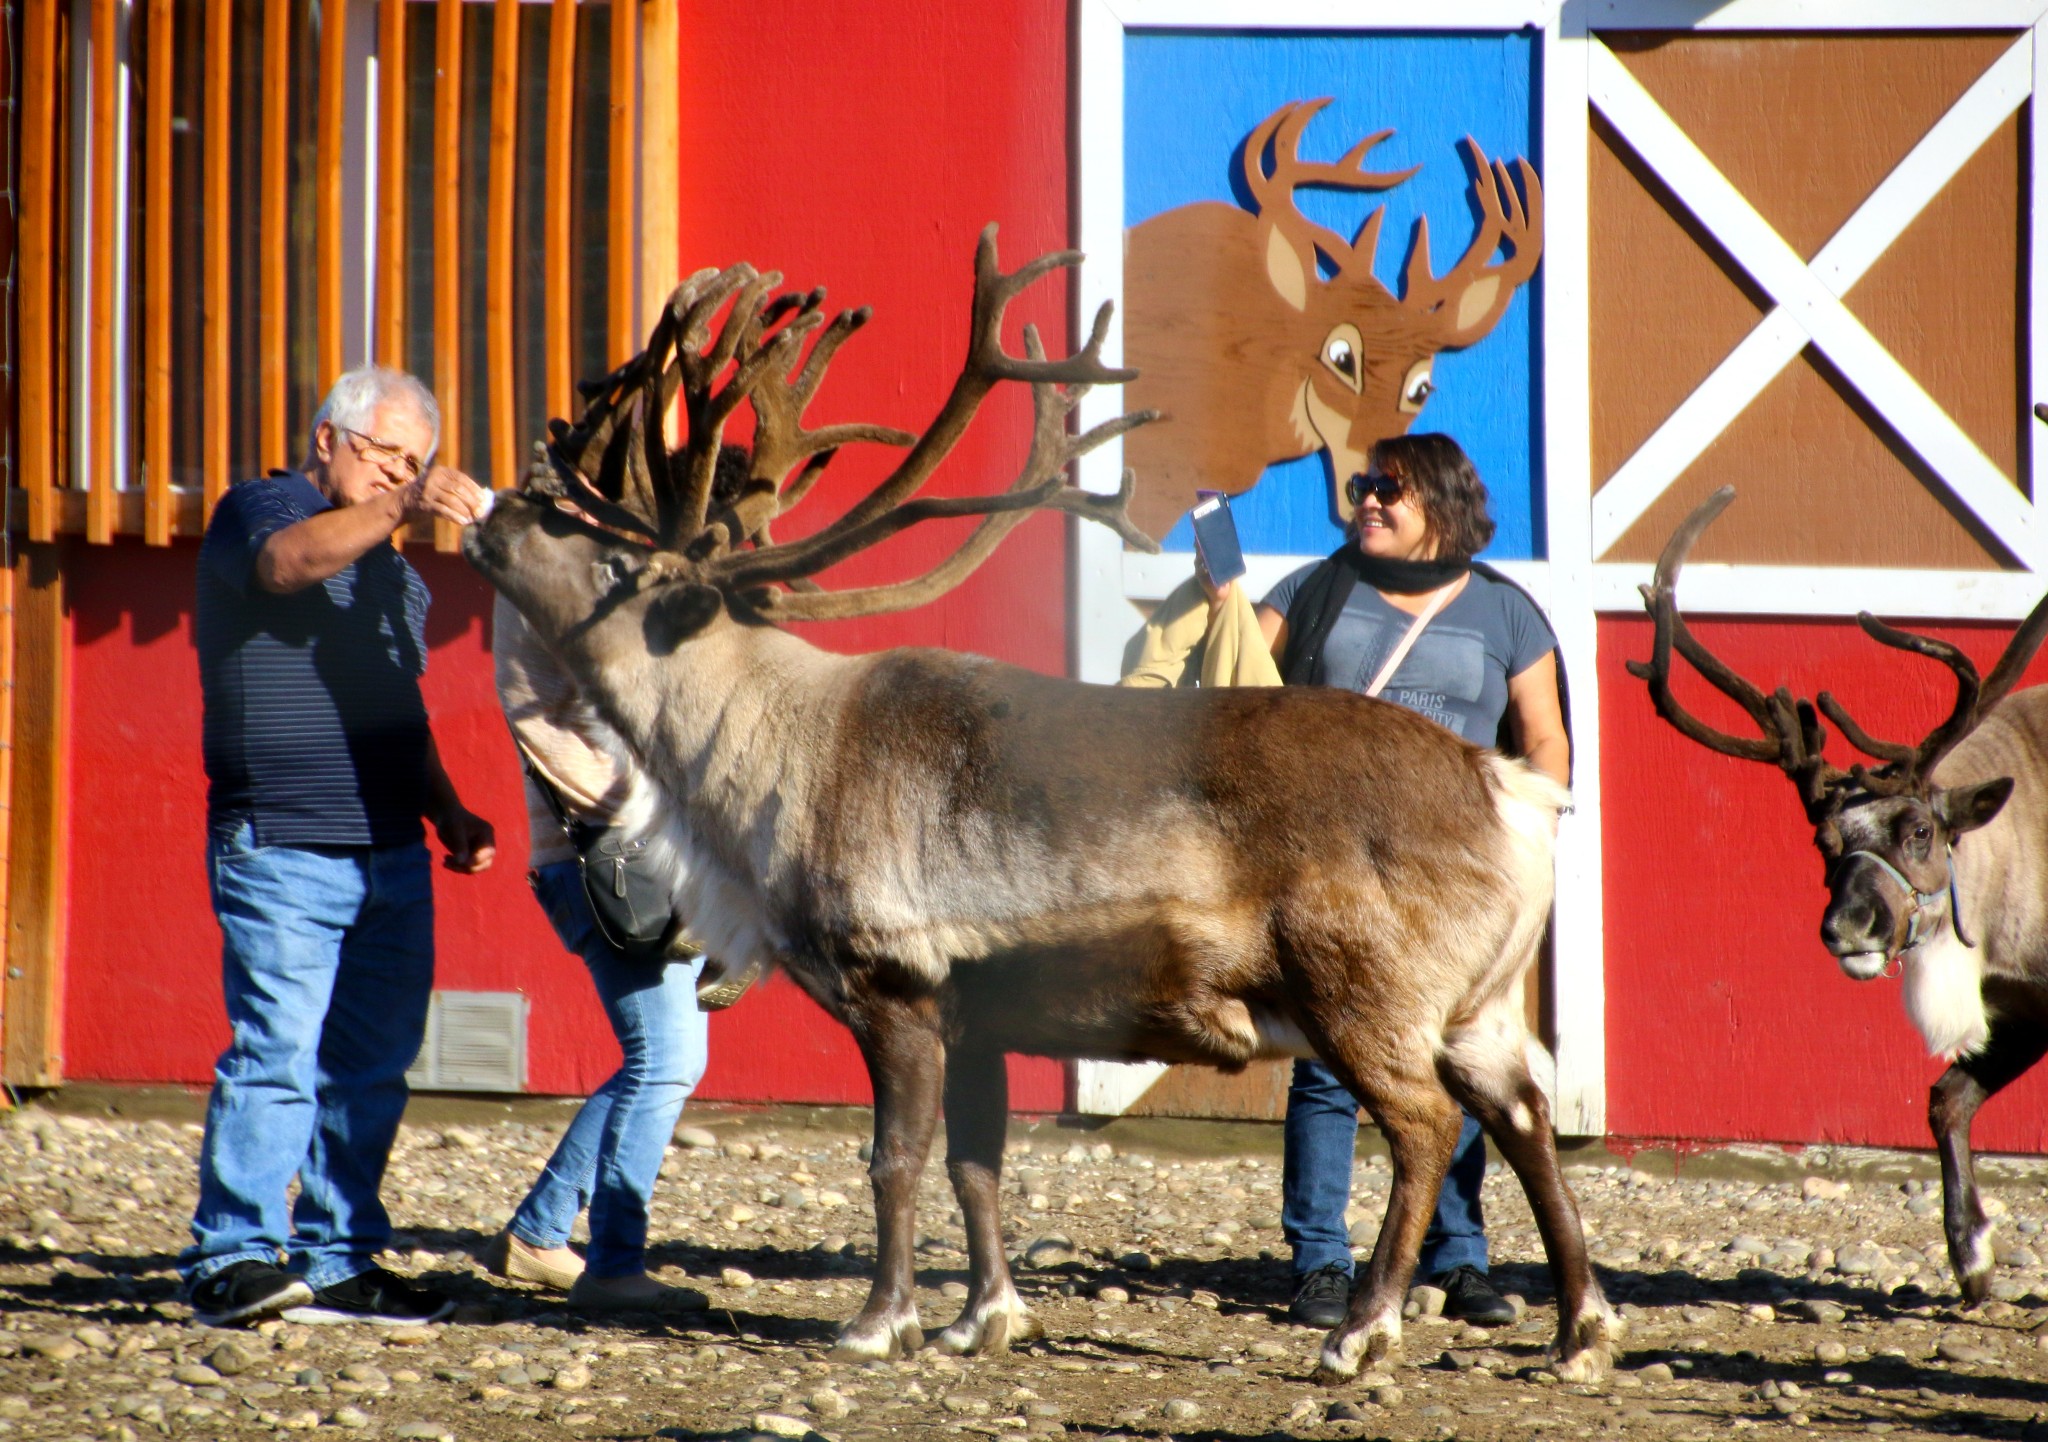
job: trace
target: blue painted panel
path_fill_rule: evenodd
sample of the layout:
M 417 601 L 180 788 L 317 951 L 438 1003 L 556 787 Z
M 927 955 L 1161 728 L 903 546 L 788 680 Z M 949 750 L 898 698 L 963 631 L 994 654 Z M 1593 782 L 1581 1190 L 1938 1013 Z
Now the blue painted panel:
M 1435 273 L 1450 268 L 1469 243 L 1477 220 L 1459 142 L 1469 133 L 1492 158 L 1527 157 L 1541 176 L 1533 32 L 1309 34 L 1165 31 L 1128 33 L 1125 42 L 1125 222 L 1128 227 L 1168 209 L 1204 199 L 1246 204 L 1241 177 L 1242 144 L 1256 125 L 1289 101 L 1336 97 L 1308 126 L 1299 151 L 1306 160 L 1334 161 L 1365 134 L 1396 129 L 1369 157 L 1372 169 L 1396 170 L 1420 163 L 1423 171 L 1390 192 L 1365 194 L 1305 188 L 1296 195 L 1304 215 L 1349 237 L 1378 203 L 1388 207 L 1374 273 L 1397 294 L 1414 219 L 1429 216 Z M 1488 556 L 1521 560 L 1542 555 L 1540 268 L 1490 335 L 1468 351 L 1443 353 L 1434 369 L 1435 391 L 1412 430 L 1447 432 L 1467 450 L 1488 487 L 1497 534 Z M 1318 455 L 1270 467 L 1253 490 L 1231 502 L 1247 552 L 1309 554 L 1332 550 L 1343 535 L 1331 507 L 1326 461 Z M 1193 549 L 1185 517 L 1166 538 L 1167 549 Z

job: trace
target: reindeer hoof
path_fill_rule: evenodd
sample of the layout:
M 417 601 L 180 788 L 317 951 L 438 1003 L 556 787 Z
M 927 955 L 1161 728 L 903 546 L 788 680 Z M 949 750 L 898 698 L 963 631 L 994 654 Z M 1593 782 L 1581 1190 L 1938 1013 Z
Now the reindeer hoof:
M 1320 1353 L 1315 1379 L 1321 1385 L 1333 1385 L 1352 1380 L 1368 1362 L 1375 1367 L 1396 1365 L 1401 1353 L 1402 1341 L 1398 1318 L 1382 1315 L 1355 1329 L 1347 1322 L 1329 1335 Z
M 993 1356 L 1007 1353 L 1013 1345 L 1020 1345 L 1044 1335 L 1043 1325 L 1014 1298 L 1006 1304 L 971 1308 L 936 1338 L 933 1345 L 939 1350 L 953 1354 Z
M 1591 1383 L 1603 1379 L 1610 1371 L 1613 1349 L 1625 1331 L 1625 1323 L 1618 1315 L 1603 1307 L 1585 1309 L 1568 1328 L 1561 1330 L 1552 1369 L 1562 1382 Z
M 923 1331 L 913 1311 L 906 1316 L 873 1318 L 856 1317 L 842 1328 L 829 1355 L 831 1360 L 855 1362 L 877 1360 L 890 1360 L 916 1352 L 924 1343 Z

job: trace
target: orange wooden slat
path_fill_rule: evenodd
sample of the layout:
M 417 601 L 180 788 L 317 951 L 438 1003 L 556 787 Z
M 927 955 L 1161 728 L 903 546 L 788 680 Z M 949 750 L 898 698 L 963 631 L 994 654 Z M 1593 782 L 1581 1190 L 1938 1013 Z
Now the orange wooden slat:
M 258 272 L 258 378 L 259 464 L 266 469 L 288 465 L 286 426 L 287 347 L 286 268 L 288 240 L 288 107 L 290 80 L 290 6 L 273 0 L 264 6 L 259 223 L 256 234 L 260 246 Z
M 315 294 L 319 390 L 324 394 L 343 371 L 343 342 L 341 243 L 342 148 L 347 66 L 346 41 L 348 4 L 344 1 L 322 5 L 314 191 L 315 201 Z
M 15 631 L 12 762 L 7 804 L 9 829 L 8 924 L 4 937 L 5 968 L 0 970 L 0 1054 L 5 1056 L 0 1078 L 12 1085 L 51 1086 L 62 1082 L 65 964 L 64 903 L 68 888 L 70 788 L 66 774 L 69 658 L 66 570 L 55 547 L 37 546 L 15 552 L 12 623 Z
M 230 238 L 233 222 L 230 200 L 230 117 L 232 74 L 232 0 L 208 0 L 203 71 L 203 191 L 205 212 L 211 222 L 203 227 L 202 354 L 202 450 L 206 516 L 210 520 L 212 509 L 229 484 L 231 403 L 229 374 Z
M 610 71 L 608 209 L 607 363 L 615 366 L 631 356 L 637 348 L 638 329 L 634 293 L 636 89 L 638 66 L 637 0 L 615 0 L 610 9 Z
M 21 182 L 18 240 L 19 297 L 18 453 L 21 483 L 26 492 L 28 539 L 48 542 L 56 533 L 54 414 L 59 394 L 54 383 L 52 246 L 57 205 L 55 141 L 57 88 L 56 53 L 57 0 L 27 0 L 23 21 L 24 67 L 21 77 Z
M 563 416 L 575 414 L 574 365 L 570 332 L 572 180 L 574 57 L 576 38 L 576 0 L 554 0 L 550 33 L 547 128 L 545 152 L 544 240 L 545 404 Z
M 519 442 L 512 330 L 515 167 L 518 114 L 518 64 L 520 0 L 496 0 L 491 122 L 487 200 L 486 309 L 486 349 L 492 441 L 491 485 L 500 489 L 514 484 L 519 474 Z
M 460 110 L 462 63 L 462 0 L 440 0 L 437 16 L 437 48 L 434 240 L 435 298 L 434 312 L 435 386 L 441 414 L 440 457 L 445 464 L 459 468 L 462 405 L 460 315 L 461 277 L 460 234 Z M 450 553 L 459 547 L 460 527 L 437 517 L 434 532 L 436 550 Z
M 407 0 L 381 0 L 378 47 L 379 103 L 377 168 L 378 172 L 375 359 L 382 364 L 403 369 L 406 363 L 405 261 L 406 219 L 405 196 L 406 123 L 405 88 Z
M 175 530 L 175 510 L 171 502 L 171 362 L 170 267 L 171 143 L 174 26 L 172 0 L 148 0 L 146 42 L 144 205 L 143 402 L 142 432 L 146 497 L 144 540 L 150 545 L 169 545 Z
M 94 0 L 90 12 L 91 128 L 90 185 L 91 189 L 88 324 L 88 426 L 90 471 L 87 539 L 95 544 L 112 541 L 118 502 L 113 454 L 115 412 L 120 393 L 114 371 L 117 132 L 116 0 Z
M 642 9 L 640 205 L 641 224 L 638 259 L 640 273 L 638 331 L 644 335 L 651 329 L 677 280 L 680 262 L 679 215 L 679 106 L 680 54 L 677 0 L 647 0 Z

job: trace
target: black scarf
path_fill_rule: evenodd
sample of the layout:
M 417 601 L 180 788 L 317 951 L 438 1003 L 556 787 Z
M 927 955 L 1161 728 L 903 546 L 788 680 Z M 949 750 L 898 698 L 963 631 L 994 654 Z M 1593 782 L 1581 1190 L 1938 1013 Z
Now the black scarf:
M 1286 618 L 1286 642 L 1280 667 L 1286 685 L 1311 685 L 1322 651 L 1354 587 L 1361 581 L 1384 593 L 1414 594 L 1437 589 L 1469 571 L 1514 588 L 1535 604 L 1524 589 L 1491 566 L 1469 560 L 1415 561 L 1368 557 L 1349 539 L 1312 571 L 1297 592 Z M 1556 660 L 1559 696 L 1569 735 L 1569 698 L 1561 652 Z M 1496 748 L 1509 752 L 1508 718 L 1504 714 Z
M 1441 560 L 1406 560 L 1367 556 L 1349 539 L 1307 577 L 1287 614 L 1288 633 L 1282 668 L 1285 684 L 1309 684 L 1326 642 L 1354 587 L 1361 581 L 1382 593 L 1417 594 L 1437 590 L 1466 574 L 1474 564 L 1467 559 Z

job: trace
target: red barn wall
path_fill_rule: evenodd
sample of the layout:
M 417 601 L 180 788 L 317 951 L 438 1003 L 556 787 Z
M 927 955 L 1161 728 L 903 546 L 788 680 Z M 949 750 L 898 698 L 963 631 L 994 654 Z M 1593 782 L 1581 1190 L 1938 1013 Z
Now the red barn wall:
M 745 259 L 784 270 L 792 286 L 827 285 L 834 303 L 873 305 L 876 320 L 843 351 L 813 410 L 813 422 L 860 417 L 921 430 L 941 403 L 964 355 L 976 234 L 996 220 L 1006 268 L 1068 242 L 1066 6 L 1022 0 L 963 6 L 932 1 L 832 15 L 794 4 L 685 6 L 682 29 L 682 271 Z M 203 1082 L 226 1036 L 218 985 L 218 936 L 206 897 L 199 699 L 191 627 L 193 544 L 155 551 L 128 540 L 106 548 L 68 542 L 74 602 L 72 880 L 66 987 L 66 1074 L 76 1079 Z M 440 987 L 521 991 L 530 996 L 529 1085 L 535 1092 L 582 1093 L 604 1080 L 618 1057 L 579 964 L 562 953 L 526 892 L 524 818 L 514 759 L 490 686 L 487 589 L 457 558 L 411 553 L 434 593 L 426 694 L 446 763 L 469 803 L 500 826 L 499 865 L 483 878 L 437 877 Z M 1061 522 L 1045 516 L 1027 523 L 956 593 L 916 613 L 811 629 L 818 643 L 846 651 L 913 642 L 967 649 L 1057 674 L 1067 671 L 1069 574 Z M 869 1087 L 851 1040 L 784 979 L 712 1021 L 712 1059 L 700 1098 L 865 1103 Z M 997 396 L 934 490 L 995 489 L 1013 476 L 1029 433 L 1026 397 Z M 930 527 L 825 579 L 838 585 L 911 575 L 932 565 L 965 533 L 959 525 Z M 1013 1101 L 1024 1110 L 1057 1110 L 1064 1101 L 1064 1071 L 1054 1062 L 1012 1060 Z M 1015 306 L 1008 336 L 1035 319 L 1052 345 L 1066 342 L 1068 293 L 1057 277 Z M 888 458 L 845 454 L 810 504 L 829 519 Z
M 1600 622 L 1599 665 L 1604 864 L 1608 1128 L 1613 1136 L 1928 1146 L 1925 1095 L 1944 1063 L 1929 1058 L 1904 1014 L 1896 980 L 1859 983 L 1846 978 L 1820 944 L 1818 930 L 1825 897 L 1821 863 L 1793 786 L 1776 768 L 1710 754 L 1658 719 L 1623 661 L 1650 655 L 1650 627 L 1646 619 L 1608 617 Z M 1694 621 L 1702 641 L 1758 685 L 1808 695 L 1830 689 L 1864 726 L 1880 737 L 1917 741 L 1947 712 L 1955 697 L 1950 675 L 1940 664 L 1881 648 L 1848 620 Z M 1987 1105 L 1973 1132 L 1980 1149 L 2034 1151 L 2048 1147 L 2048 1071 L 2038 1070 Z M 1738 708 L 1689 673 L 1676 686 L 1682 704 L 1709 723 L 1738 734 L 1755 734 Z M 1987 673 L 2012 632 L 2005 626 L 1951 624 L 1918 628 L 1961 646 Z M 2048 680 L 2048 662 L 2036 660 L 2023 684 Z M 1844 766 L 1856 759 L 1837 738 L 1829 757 Z

